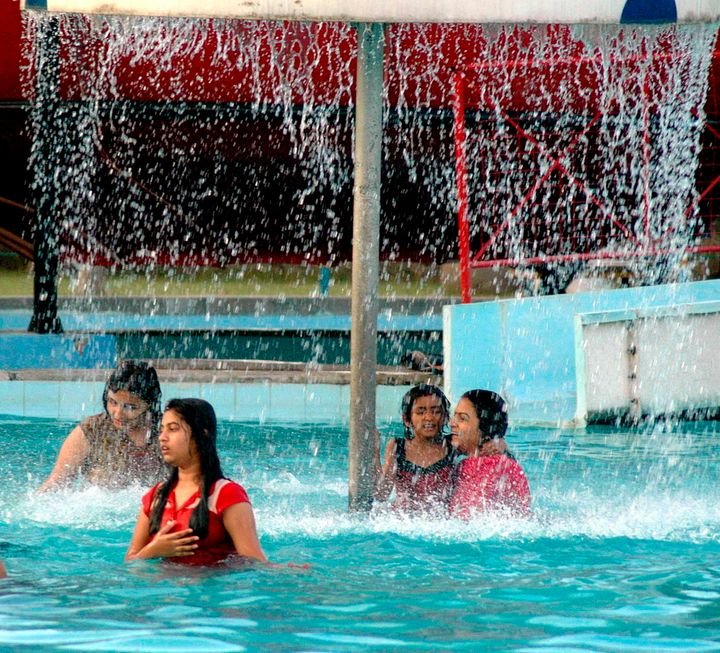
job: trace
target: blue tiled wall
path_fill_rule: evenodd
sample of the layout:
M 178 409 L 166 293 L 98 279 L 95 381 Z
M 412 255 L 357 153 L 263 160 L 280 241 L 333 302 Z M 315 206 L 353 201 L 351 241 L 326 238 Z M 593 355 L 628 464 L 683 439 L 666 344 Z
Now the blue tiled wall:
M 350 385 L 308 384 L 165 383 L 163 387 L 163 400 L 175 397 L 201 397 L 213 404 L 220 419 L 238 421 L 316 422 L 349 422 Z M 97 382 L 6 381 L 0 381 L 0 414 L 77 420 L 100 411 L 104 383 Z M 390 423 L 399 421 L 401 400 L 408 386 L 377 386 L 377 423 Z

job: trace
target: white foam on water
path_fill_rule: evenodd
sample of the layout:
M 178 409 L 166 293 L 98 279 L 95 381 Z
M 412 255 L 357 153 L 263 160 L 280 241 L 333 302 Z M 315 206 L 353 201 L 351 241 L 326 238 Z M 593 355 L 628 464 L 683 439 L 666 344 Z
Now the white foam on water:
M 392 533 L 412 538 L 448 541 L 471 541 L 501 538 L 520 539 L 552 538 L 563 539 L 581 536 L 592 538 L 611 538 L 618 537 L 673 541 L 720 542 L 720 503 L 713 497 L 702 497 L 668 492 L 664 493 L 645 493 L 624 501 L 610 502 L 606 498 L 588 493 L 568 497 L 565 503 L 548 506 L 539 502 L 530 518 L 518 518 L 500 511 L 477 515 L 468 521 L 448 518 L 440 514 L 431 518 L 398 514 L 391 511 L 377 511 L 368 516 L 352 515 L 342 508 L 316 512 L 309 508 L 289 514 L 264 507 L 256 508 L 258 524 L 263 533 L 274 536 L 289 535 L 304 535 L 323 540 L 345 534 L 365 534 Z
M 28 521 L 94 530 L 123 527 L 134 522 L 140 506 L 140 498 L 147 488 L 136 486 L 118 490 L 111 490 L 90 485 L 86 485 L 77 489 L 66 489 L 53 492 L 38 493 L 32 490 L 12 503 L 7 503 L 2 513 L 4 521 L 20 523 Z

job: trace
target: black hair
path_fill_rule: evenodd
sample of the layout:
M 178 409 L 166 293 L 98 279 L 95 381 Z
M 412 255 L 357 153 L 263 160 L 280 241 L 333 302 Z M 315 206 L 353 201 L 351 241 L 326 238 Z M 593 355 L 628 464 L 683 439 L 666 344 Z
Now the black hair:
M 215 412 L 211 404 L 201 399 L 184 398 L 182 399 L 172 399 L 166 404 L 165 411 L 171 410 L 179 414 L 191 429 L 191 438 L 195 442 L 199 456 L 202 480 L 199 503 L 193 511 L 188 525 L 201 540 L 207 536 L 209 524 L 208 498 L 210 489 L 215 482 L 223 477 L 222 471 L 216 447 L 217 431 L 217 421 Z M 156 493 L 151 509 L 150 518 L 150 535 L 160 530 L 162 517 L 168 497 L 178 478 L 178 468 L 173 466 L 169 477 Z
M 405 439 L 414 439 L 414 433 L 410 424 L 413 405 L 417 399 L 427 396 L 437 396 L 440 400 L 444 415 L 438 434 L 438 440 L 442 440 L 444 436 L 443 431 L 447 424 L 449 419 L 450 409 L 450 402 L 439 387 L 429 384 L 419 384 L 407 391 L 402 400 L 401 407 L 401 413 L 403 418 L 404 432 Z
M 135 395 L 148 404 L 148 409 L 152 417 L 151 430 L 151 437 L 155 437 L 158 432 L 161 409 L 161 389 L 156 370 L 146 362 L 126 360 L 119 363 L 106 382 L 102 397 L 103 408 L 107 414 L 108 391 L 116 392 L 123 390 Z
M 481 442 L 485 442 L 495 438 L 500 438 L 504 437 L 507 430 L 508 424 L 507 404 L 503 398 L 495 392 L 483 389 L 475 389 L 467 392 L 462 395 L 461 399 L 467 399 L 472 403 L 476 411 L 479 421 L 479 425 L 482 435 Z

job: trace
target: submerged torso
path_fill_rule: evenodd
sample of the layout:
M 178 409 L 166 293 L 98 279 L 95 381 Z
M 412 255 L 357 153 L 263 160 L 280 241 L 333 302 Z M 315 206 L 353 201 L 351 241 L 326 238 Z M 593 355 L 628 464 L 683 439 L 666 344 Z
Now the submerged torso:
M 198 542 L 198 548 L 193 555 L 175 558 L 171 561 L 189 564 L 213 564 L 221 561 L 236 552 L 234 545 L 223 524 L 222 514 L 229 506 L 239 503 L 250 503 L 247 493 L 241 485 L 227 479 L 220 479 L 211 486 L 208 498 L 209 519 L 207 536 Z M 161 520 L 161 526 L 173 520 L 174 524 L 170 532 L 177 532 L 188 528 L 192 514 L 200 499 L 200 491 L 196 492 L 181 505 L 177 505 L 174 491 L 170 491 Z M 149 517 L 155 495 L 159 488 L 159 483 L 143 497 L 142 503 L 145 514 Z
M 136 445 L 127 434 L 114 426 L 110 417 L 105 412 L 90 417 L 83 421 L 80 426 L 88 444 L 88 450 L 81 468 L 82 473 L 89 482 L 106 487 L 126 486 L 135 483 L 148 485 L 158 482 L 168 473 L 156 443 L 145 444 L 141 446 Z
M 505 509 L 521 515 L 528 515 L 530 508 L 530 489 L 523 469 L 511 456 L 500 454 L 491 456 L 470 457 L 463 460 L 456 466 L 453 491 L 449 507 L 450 515 L 465 518 L 476 512 L 497 509 Z
M 442 459 L 427 467 L 418 466 L 406 458 L 405 439 L 397 437 L 395 454 L 396 462 L 396 476 L 395 480 L 396 498 L 393 504 L 394 509 L 406 512 L 434 512 L 445 511 L 451 490 L 453 464 L 455 453 L 448 445 L 446 454 Z

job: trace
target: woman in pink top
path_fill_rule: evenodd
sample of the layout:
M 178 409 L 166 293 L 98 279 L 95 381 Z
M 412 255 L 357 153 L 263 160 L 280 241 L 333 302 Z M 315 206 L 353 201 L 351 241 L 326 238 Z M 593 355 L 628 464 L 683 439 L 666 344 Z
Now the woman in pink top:
M 530 490 L 524 471 L 500 440 L 504 438 L 508 425 L 507 404 L 499 395 L 491 391 L 478 389 L 467 392 L 460 398 L 450 423 L 453 445 L 459 453 L 467 457 L 458 464 L 455 470 L 453 489 L 449 507 L 451 516 L 469 518 L 475 513 L 491 510 L 505 510 L 520 516 L 527 516 L 530 511 Z
M 167 404 L 158 441 L 163 458 L 172 470 L 167 480 L 154 486 L 144 497 L 132 539 L 125 560 L 148 558 L 171 558 L 175 561 L 193 564 L 211 564 L 219 562 L 235 553 L 247 558 L 267 562 L 258 539 L 253 511 L 247 494 L 242 486 L 224 478 L 216 448 L 217 423 L 214 410 L 209 403 L 200 399 L 174 399 Z

